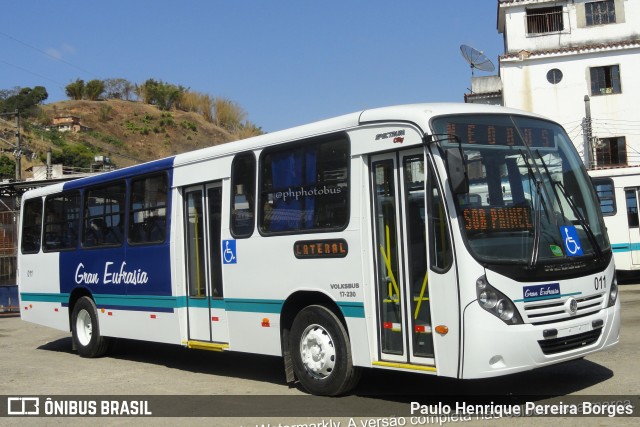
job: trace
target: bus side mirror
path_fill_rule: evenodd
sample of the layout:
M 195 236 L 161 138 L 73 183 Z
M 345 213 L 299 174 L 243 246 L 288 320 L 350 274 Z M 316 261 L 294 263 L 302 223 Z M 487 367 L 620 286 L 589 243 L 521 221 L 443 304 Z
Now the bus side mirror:
M 469 192 L 469 183 L 465 164 L 462 151 L 457 148 L 451 148 L 446 150 L 446 163 L 448 175 L 454 194 L 465 194 Z

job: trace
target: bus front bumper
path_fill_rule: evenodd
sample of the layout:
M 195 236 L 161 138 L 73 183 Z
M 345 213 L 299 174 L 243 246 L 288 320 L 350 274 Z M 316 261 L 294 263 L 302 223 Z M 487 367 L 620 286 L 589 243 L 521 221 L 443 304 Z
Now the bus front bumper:
M 618 343 L 620 330 L 620 300 L 614 306 L 601 310 L 596 314 L 546 325 L 507 325 L 496 317 L 482 309 L 477 302 L 470 304 L 464 311 L 463 363 L 462 378 L 484 378 L 520 372 L 583 357 L 591 353 L 607 349 Z

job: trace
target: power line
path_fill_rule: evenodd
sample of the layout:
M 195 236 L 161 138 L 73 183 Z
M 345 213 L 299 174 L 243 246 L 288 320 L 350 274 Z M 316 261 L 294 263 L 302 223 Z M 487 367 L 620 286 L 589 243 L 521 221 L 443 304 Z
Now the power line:
M 0 58 L 0 62 L 1 62 L 7 65 L 14 67 L 23 71 L 44 79 L 48 80 L 62 87 L 66 86 L 65 85 L 59 82 L 47 77 L 32 71 L 25 68 L 5 61 L 1 59 Z
M 14 41 L 42 54 L 52 59 L 65 64 L 78 70 L 97 78 L 101 78 L 90 71 L 84 69 L 78 66 L 53 55 L 29 44 L 10 35 L 0 31 L 0 35 L 2 35 L 9 39 Z

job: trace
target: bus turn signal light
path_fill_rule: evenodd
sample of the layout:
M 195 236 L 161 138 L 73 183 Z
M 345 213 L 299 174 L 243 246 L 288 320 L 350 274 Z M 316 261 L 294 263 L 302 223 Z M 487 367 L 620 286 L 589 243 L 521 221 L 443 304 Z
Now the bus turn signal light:
M 438 334 L 445 335 L 447 334 L 449 330 L 447 326 L 443 325 L 439 325 L 435 327 L 435 330 Z

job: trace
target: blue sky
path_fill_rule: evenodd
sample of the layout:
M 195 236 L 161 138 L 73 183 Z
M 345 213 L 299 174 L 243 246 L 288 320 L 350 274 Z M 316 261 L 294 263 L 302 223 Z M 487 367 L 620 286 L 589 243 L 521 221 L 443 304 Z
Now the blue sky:
M 269 132 L 366 108 L 417 102 L 461 101 L 470 86 L 471 70 L 460 54 L 460 44 L 467 44 L 483 51 L 496 65 L 503 48 L 502 37 L 496 30 L 497 0 L 363 0 L 359 1 L 337 0 L 314 1 L 298 0 L 169 1 L 115 0 L 97 2 L 74 0 L 47 1 L 21 0 L 3 4 L 0 31 L 0 88 L 46 86 L 49 96 L 47 103 L 66 99 L 64 87 L 78 78 L 88 81 L 92 79 L 124 78 L 134 83 L 141 83 L 150 78 L 187 87 L 194 91 L 228 98 L 238 103 L 247 113 L 247 119 Z M 476 71 L 475 76 L 488 74 Z

